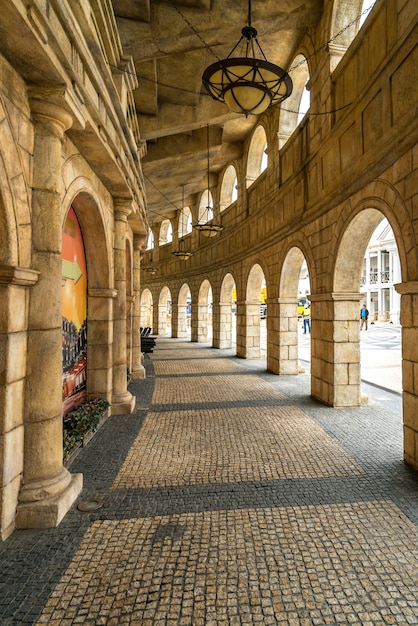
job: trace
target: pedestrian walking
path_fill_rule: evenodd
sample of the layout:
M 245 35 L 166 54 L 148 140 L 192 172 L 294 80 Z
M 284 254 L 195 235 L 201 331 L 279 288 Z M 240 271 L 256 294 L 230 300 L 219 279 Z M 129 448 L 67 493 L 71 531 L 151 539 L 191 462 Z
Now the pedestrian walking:
M 363 326 L 367 331 L 368 327 L 368 320 L 369 312 L 365 304 L 363 304 L 361 309 L 360 312 L 360 330 L 363 330 Z
M 303 311 L 303 333 L 306 334 L 307 332 L 311 333 L 310 320 L 310 306 L 306 305 Z

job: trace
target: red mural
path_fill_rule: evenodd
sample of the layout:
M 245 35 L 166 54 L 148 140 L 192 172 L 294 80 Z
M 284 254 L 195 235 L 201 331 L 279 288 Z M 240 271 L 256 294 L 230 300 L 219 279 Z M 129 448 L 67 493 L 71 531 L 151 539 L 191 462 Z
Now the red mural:
M 86 400 L 87 332 L 87 277 L 86 262 L 83 238 L 77 216 L 71 206 L 65 221 L 62 240 L 62 359 L 63 381 L 62 389 L 63 399 L 63 416 L 68 413 Z

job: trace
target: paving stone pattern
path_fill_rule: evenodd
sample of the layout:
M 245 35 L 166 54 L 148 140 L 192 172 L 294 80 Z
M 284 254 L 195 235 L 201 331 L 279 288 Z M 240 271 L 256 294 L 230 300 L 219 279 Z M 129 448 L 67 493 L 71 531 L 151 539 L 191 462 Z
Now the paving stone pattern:
M 258 363 L 234 358 L 230 353 L 177 340 L 159 339 L 154 353 L 146 357 L 147 378 L 129 386 L 138 399 L 134 415 L 111 417 L 72 464 L 70 471 L 84 473 L 84 490 L 80 499 L 103 498 L 103 508 L 85 513 L 74 506 L 57 529 L 17 531 L 0 546 L 0 626 L 23 624 L 74 625 L 214 625 L 277 624 L 285 626 L 418 624 L 418 475 L 402 462 L 402 419 L 388 408 L 390 403 L 375 401 L 358 409 L 333 409 L 321 406 L 309 396 L 309 376 L 279 377 L 264 372 Z

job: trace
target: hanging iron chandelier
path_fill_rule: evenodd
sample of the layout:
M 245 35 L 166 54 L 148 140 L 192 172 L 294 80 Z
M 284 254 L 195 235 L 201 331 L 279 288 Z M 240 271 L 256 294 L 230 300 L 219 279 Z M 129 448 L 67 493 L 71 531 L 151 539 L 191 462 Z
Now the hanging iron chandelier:
M 156 274 L 158 272 L 158 268 L 154 265 L 152 263 L 152 259 L 150 265 L 148 265 L 141 267 L 142 271 L 143 271 L 152 275 Z
M 209 125 L 207 125 L 207 182 L 208 204 L 203 215 L 199 216 L 199 219 L 197 223 L 193 225 L 193 228 L 197 230 L 207 237 L 211 237 L 215 236 L 223 230 L 223 225 L 214 223 L 210 213 L 213 213 L 213 209 L 210 205 L 210 159 L 209 148 L 210 150 L 209 141 Z
M 182 209 L 180 217 L 181 223 L 181 235 L 179 241 L 178 249 L 171 252 L 171 254 L 175 256 L 181 260 L 186 260 L 190 258 L 193 254 L 192 252 L 185 249 L 184 234 L 183 211 L 184 213 L 184 183 L 182 186 Z
M 202 77 L 203 84 L 212 98 L 226 104 L 231 111 L 246 115 L 259 115 L 269 108 L 278 104 L 291 95 L 293 86 L 291 78 L 284 69 L 267 61 L 263 51 L 257 39 L 257 31 L 251 24 L 252 1 L 248 1 L 248 25 L 243 28 L 241 38 L 231 51 L 226 59 L 220 60 L 206 68 Z M 243 49 L 239 51 L 240 56 L 232 56 L 239 47 Z
M 158 270 L 157 266 L 153 264 L 152 253 L 151 251 L 151 255 L 149 264 L 141 266 L 141 270 L 149 274 L 153 275 L 157 273 L 159 271 Z

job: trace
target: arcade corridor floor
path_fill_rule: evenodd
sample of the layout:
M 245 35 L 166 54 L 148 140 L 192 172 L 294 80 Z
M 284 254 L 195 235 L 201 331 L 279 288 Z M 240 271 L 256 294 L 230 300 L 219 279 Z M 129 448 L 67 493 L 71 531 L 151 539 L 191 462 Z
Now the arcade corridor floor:
M 147 379 L 131 383 L 130 390 L 138 398 L 134 414 L 110 418 L 70 466 L 71 473 L 84 473 L 84 492 L 57 529 L 16 531 L 0 547 L 0 626 L 19 625 L 199 626 L 278 625 L 286 626 L 418 624 L 418 473 L 405 466 L 402 459 L 402 420 L 385 401 L 372 401 L 357 409 L 334 409 L 320 405 L 309 396 L 309 376 L 281 377 L 268 374 L 257 362 L 240 360 L 228 352 L 180 340 L 159 338 L 154 353 L 146 356 Z M 91 501 L 103 505 L 94 510 L 79 505 Z

